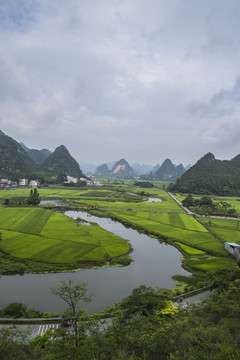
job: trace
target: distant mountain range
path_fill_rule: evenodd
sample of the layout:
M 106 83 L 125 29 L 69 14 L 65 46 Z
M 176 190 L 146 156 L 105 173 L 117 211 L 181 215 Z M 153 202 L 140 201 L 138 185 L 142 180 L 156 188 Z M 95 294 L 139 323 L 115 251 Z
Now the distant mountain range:
M 21 142 L 19 143 L 10 137 L 6 135 L 0 129 L 0 178 L 8 177 L 16 178 L 28 177 L 34 173 L 35 177 L 45 174 L 59 176 L 69 175 L 75 177 L 81 177 L 83 173 L 78 163 L 70 154 L 66 147 L 62 145 L 56 148 L 54 153 L 47 149 L 31 149 Z M 83 163 L 85 168 L 84 172 L 87 172 L 86 168 L 90 169 L 98 177 L 108 177 L 130 179 L 138 177 L 148 180 L 153 180 L 174 181 L 182 175 L 186 171 L 182 164 L 176 166 L 167 158 L 160 167 L 159 163 L 155 166 L 135 163 L 131 166 L 125 159 L 120 159 L 119 161 L 103 164 L 99 166 L 89 163 Z
M 238 155 L 231 160 L 217 160 L 212 153 L 208 153 L 199 160 L 177 180 L 175 184 L 171 186 L 171 190 L 185 193 L 204 194 L 231 195 L 240 195 L 240 155 Z
M 51 175 L 68 175 L 78 177 L 82 176 L 82 172 L 77 162 L 69 153 L 64 145 L 59 146 L 53 153 L 46 149 L 38 150 L 34 149 L 30 149 L 22 143 L 19 143 L 10 137 L 6 135 L 0 130 L 0 178 L 10 177 L 16 180 L 23 177 L 28 177 L 34 173 L 34 176 L 45 174 Z

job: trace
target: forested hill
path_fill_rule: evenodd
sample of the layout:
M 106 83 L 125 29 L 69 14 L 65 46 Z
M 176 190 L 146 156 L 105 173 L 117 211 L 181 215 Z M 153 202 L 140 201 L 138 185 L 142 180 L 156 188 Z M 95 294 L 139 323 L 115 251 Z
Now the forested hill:
M 163 180 L 174 181 L 182 175 L 185 171 L 185 170 L 182 164 L 175 166 L 170 159 L 166 159 L 153 175 L 153 179 L 156 180 Z
M 98 167 L 97 168 L 95 172 L 95 176 L 104 177 L 109 177 L 111 174 L 109 169 L 108 168 L 107 164 L 103 163 L 105 164 L 103 164 Z
M 231 160 L 217 160 L 212 153 L 208 153 L 199 160 L 177 180 L 175 184 L 170 187 L 170 191 L 177 191 L 185 193 L 205 194 L 228 195 L 240 195 L 240 154 Z
M 38 149 L 29 149 L 28 151 L 28 155 L 36 162 L 39 164 L 42 164 L 51 153 L 48 149 L 36 150 Z
M 82 172 L 77 162 L 70 154 L 67 149 L 64 145 L 60 145 L 62 146 L 57 147 L 53 153 L 47 157 L 42 166 L 45 171 L 49 171 L 54 173 L 58 175 L 63 174 L 78 177 L 82 176 Z
M 37 166 L 34 162 L 29 156 L 28 154 L 22 147 L 19 143 L 10 137 L 5 135 L 1 131 L 0 138 L 0 177 L 10 177 L 13 179 L 20 177 L 32 171 L 36 171 Z

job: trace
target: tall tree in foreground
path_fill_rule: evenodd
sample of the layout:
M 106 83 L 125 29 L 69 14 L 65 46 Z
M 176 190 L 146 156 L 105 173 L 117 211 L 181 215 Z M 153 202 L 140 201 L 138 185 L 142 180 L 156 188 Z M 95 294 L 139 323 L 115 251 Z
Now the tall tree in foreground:
M 79 284 L 75 285 L 73 284 L 73 280 L 69 279 L 68 281 L 60 280 L 61 285 L 57 288 L 53 288 L 51 289 L 53 293 L 54 294 L 58 296 L 69 305 L 70 313 L 72 317 L 73 326 L 75 334 L 75 342 L 76 348 L 78 345 L 78 322 L 82 315 L 82 312 L 79 306 L 80 301 L 88 302 L 92 301 L 90 297 L 86 295 L 87 291 L 87 285 L 84 281 Z
M 30 194 L 28 200 L 28 204 L 31 205 L 38 205 L 40 202 L 39 194 L 36 188 L 35 187 L 33 191 L 33 189 L 30 190 Z

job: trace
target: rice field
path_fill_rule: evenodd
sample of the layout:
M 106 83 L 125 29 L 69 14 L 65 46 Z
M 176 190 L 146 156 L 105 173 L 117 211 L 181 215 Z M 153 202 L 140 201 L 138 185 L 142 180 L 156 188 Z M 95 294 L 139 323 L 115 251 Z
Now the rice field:
M 102 262 L 109 258 L 123 255 L 129 253 L 129 245 L 127 241 L 117 236 L 106 231 L 95 224 L 87 226 L 76 224 L 74 220 L 63 214 L 39 208 L 0 208 L 0 230 L 2 234 L 2 238 L 0 242 L 0 250 L 14 257 L 22 259 L 27 259 L 54 264 L 68 264 L 86 262 Z
M 203 217 L 205 218 L 200 218 L 201 223 L 205 223 L 210 230 L 219 237 L 225 242 L 231 242 L 235 243 L 240 244 L 240 239 L 239 222 L 238 220 L 226 219 L 211 218 Z
M 130 182 L 116 185 L 110 184 L 105 187 L 84 189 L 38 189 L 41 199 L 63 199 L 76 206 L 87 207 L 90 203 L 97 208 L 107 210 L 111 214 L 119 219 L 156 235 L 163 236 L 171 243 L 176 245 L 188 258 L 188 268 L 205 271 L 212 271 L 218 268 L 233 266 L 236 262 L 224 248 L 224 241 L 240 243 L 239 221 L 227 219 L 203 218 L 196 219 L 192 216 L 185 214 L 182 208 L 164 190 L 157 187 L 148 189 L 135 186 Z M 0 244 L 0 250 L 20 259 L 25 259 L 54 264 L 101 263 L 112 257 L 116 257 L 129 253 L 129 247 L 128 242 L 108 232 L 96 225 L 87 226 L 76 224 L 74 220 L 62 214 L 41 208 L 20 208 L 0 207 L 0 230 L 2 237 Z M 29 197 L 30 188 L 11 191 L 0 191 L 0 199 Z M 240 203 L 237 198 L 223 199 L 232 204 L 240 209 Z M 148 196 L 159 198 L 162 202 L 147 202 Z M 185 196 L 178 194 L 175 196 L 181 201 Z M 140 196 L 141 191 L 145 194 Z
M 204 251 L 218 255 L 228 255 L 227 251 L 224 248 L 223 244 L 208 232 L 206 228 L 193 217 L 188 215 L 178 214 L 153 214 L 144 212 L 128 211 L 130 212 L 119 211 L 117 214 L 118 217 L 131 223 L 139 226 L 151 232 L 167 237 L 172 242 L 176 241 L 198 249 Z

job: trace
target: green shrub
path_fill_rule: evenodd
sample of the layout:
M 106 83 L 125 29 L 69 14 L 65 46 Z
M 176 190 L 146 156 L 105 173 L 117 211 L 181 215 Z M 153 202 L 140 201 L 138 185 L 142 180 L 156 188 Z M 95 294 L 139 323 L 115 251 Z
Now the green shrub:
M 42 316 L 44 318 L 51 318 L 52 316 L 53 315 L 49 312 L 44 312 Z
M 26 314 L 27 306 L 24 304 L 15 302 L 13 303 L 9 303 L 5 308 L 0 311 L 0 316 L 3 317 L 17 318 L 21 318 L 25 317 L 25 312 Z

